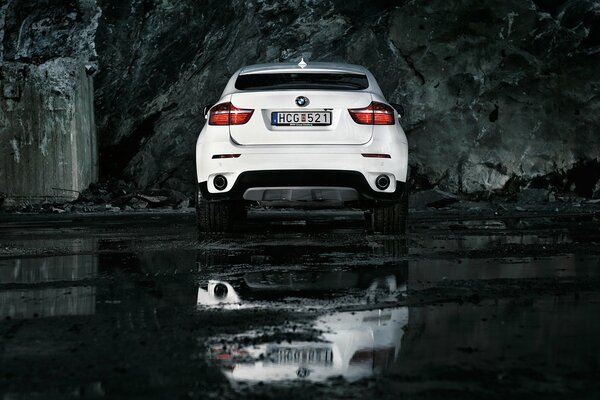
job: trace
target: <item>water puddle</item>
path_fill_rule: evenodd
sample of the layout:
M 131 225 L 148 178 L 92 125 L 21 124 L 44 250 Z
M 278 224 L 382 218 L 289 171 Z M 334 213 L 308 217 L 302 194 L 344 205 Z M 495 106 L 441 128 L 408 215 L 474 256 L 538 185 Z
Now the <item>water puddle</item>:
M 411 253 L 420 254 L 434 250 L 454 251 L 461 250 L 480 250 L 494 248 L 498 248 L 509 245 L 521 245 L 530 246 L 534 245 L 543 246 L 552 246 L 552 245 L 573 243 L 573 237 L 567 232 L 553 232 L 555 233 L 542 235 L 532 234 L 500 234 L 478 235 L 471 234 L 467 235 L 437 236 L 431 236 L 425 237 L 418 242 L 419 247 L 412 249 Z
M 97 275 L 98 265 L 98 259 L 96 255 L 70 255 L 68 256 L 62 256 L 31 258 L 7 259 L 0 259 L 0 285 L 11 284 L 31 284 L 66 281 L 75 281 L 93 278 Z
M 513 257 L 500 259 L 484 258 L 432 259 L 410 260 L 408 274 L 409 278 L 408 283 L 410 289 L 417 290 L 435 286 L 440 282 L 456 280 L 474 280 L 517 279 L 585 277 L 600 277 L 600 257 L 594 256 L 561 255 L 552 257 Z
M 96 294 L 95 287 L 85 286 L 69 286 L 71 287 L 52 288 L 24 289 L 0 290 L 0 318 L 25 319 L 64 316 L 87 315 L 93 315 L 95 312 L 96 300 Z
M 394 392 L 454 394 L 468 386 L 472 398 L 485 398 L 493 387 L 514 388 L 521 393 L 566 393 L 571 387 L 591 387 L 600 373 L 600 294 L 597 289 L 600 273 L 597 225 L 564 220 L 560 226 L 518 228 L 512 221 L 486 223 L 432 220 L 415 223 L 409 237 L 364 234 L 361 215 L 342 216 L 339 224 L 332 224 L 333 213 L 308 219 L 303 213 L 284 213 L 271 224 L 270 215 L 258 216 L 236 235 L 198 238 L 192 224 L 181 218 L 171 225 L 162 220 L 148 222 L 143 218 L 89 226 L 74 221 L 60 230 L 45 225 L 5 228 L 0 243 L 0 367 L 10 390 L 26 388 L 51 382 L 64 395 L 120 397 L 114 388 L 127 387 L 122 397 L 134 395 L 167 398 L 172 394 L 218 398 L 233 397 L 220 372 L 235 386 L 256 391 L 256 398 L 286 394 L 259 382 L 319 389 L 319 395 L 301 392 L 311 397 L 365 397 L 394 388 Z M 80 393 L 61 388 L 85 387 Z M 38 398 L 50 398 L 42 388 Z M 108 380 L 97 385 L 99 375 Z
M 95 278 L 98 273 L 98 257 L 94 255 L 72 255 L 49 257 L 13 259 L 6 259 L 0 260 L 0 318 L 24 319 L 44 317 L 79 315 L 90 315 L 95 313 L 96 293 L 95 288 L 84 281 Z
M 99 278 L 116 279 L 125 286 L 141 286 L 144 296 L 160 296 L 162 302 L 195 305 L 199 307 L 236 309 L 256 307 L 330 309 L 336 307 L 385 303 L 403 301 L 407 292 L 435 287 L 449 281 L 590 277 L 600 277 L 600 257 L 568 254 L 545 257 L 505 254 L 501 257 L 465 258 L 440 255 L 436 250 L 490 248 L 515 243 L 550 246 L 556 243 L 569 243 L 572 239 L 569 235 L 561 233 L 546 235 L 484 235 L 432 237 L 419 242 L 421 246 L 414 252 L 413 242 L 405 238 L 354 234 L 323 235 L 280 234 L 231 238 L 201 242 L 197 249 L 115 252 L 132 246 L 128 241 L 78 240 L 70 244 L 74 251 L 84 253 L 64 256 L 9 258 L 0 259 L 0 317 L 23 318 L 94 313 L 96 301 L 106 305 L 115 299 L 97 298 L 95 288 Z
M 345 312 L 324 314 L 305 327 L 318 332 L 312 340 L 282 340 L 264 342 L 252 332 L 234 336 L 213 338 L 206 355 L 211 362 L 220 367 L 227 378 L 234 384 L 270 383 L 304 381 L 326 381 L 334 378 L 352 382 L 378 374 L 401 376 L 410 381 L 411 377 L 440 375 L 440 383 L 458 374 L 476 370 L 478 375 L 492 373 L 496 376 L 499 370 L 508 379 L 513 375 L 518 379 L 536 376 L 538 370 L 545 370 L 544 379 L 535 383 L 555 385 L 553 374 L 570 374 L 576 371 L 597 371 L 600 364 L 600 324 L 595 317 L 600 311 L 600 294 L 585 294 L 581 296 L 547 297 L 524 301 L 506 299 L 482 302 L 478 304 L 452 304 L 418 307 L 403 307 L 356 312 Z

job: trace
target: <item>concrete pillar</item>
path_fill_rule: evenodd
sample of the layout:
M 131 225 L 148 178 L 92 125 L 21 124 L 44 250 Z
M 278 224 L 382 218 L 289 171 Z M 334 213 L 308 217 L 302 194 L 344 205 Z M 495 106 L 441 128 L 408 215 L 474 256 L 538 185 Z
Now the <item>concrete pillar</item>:
M 78 59 L 58 57 L 38 64 L 7 62 L 0 66 L 0 190 L 10 198 L 34 202 L 71 200 L 77 197 L 79 192 L 98 179 L 98 162 L 96 132 L 94 117 L 93 79 L 87 74 L 84 62 Z

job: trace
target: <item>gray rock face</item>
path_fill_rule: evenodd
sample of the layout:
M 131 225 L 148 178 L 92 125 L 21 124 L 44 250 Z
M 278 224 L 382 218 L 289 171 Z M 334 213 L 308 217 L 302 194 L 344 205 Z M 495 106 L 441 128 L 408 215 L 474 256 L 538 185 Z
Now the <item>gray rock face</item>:
M 141 187 L 152 185 L 191 193 L 195 181 L 194 144 L 203 123 L 202 108 L 216 100 L 230 75 L 239 67 L 254 63 L 304 60 L 349 62 L 367 66 L 376 76 L 389 102 L 404 104 L 407 112 L 403 125 L 409 138 L 412 169 L 431 186 L 452 193 L 490 192 L 536 181 L 549 182 L 548 176 L 568 176 L 575 165 L 600 159 L 600 74 L 600 14 L 597 0 L 490 0 L 375 1 L 341 0 L 300 1 L 234 0 L 230 1 L 94 0 L 44 3 L 28 0 L 1 6 L 0 21 L 7 27 L 0 30 L 3 57 L 29 63 L 43 63 L 59 50 L 93 63 L 97 51 L 100 70 L 95 76 L 95 109 L 99 135 L 101 176 L 127 177 Z M 9 85 L 2 90 L 10 98 L 15 90 Z M 595 183 L 585 182 L 586 188 L 578 191 L 591 192 Z
M 237 1 L 200 4 L 190 0 L 172 3 L 129 0 L 117 7 L 111 2 L 102 2 L 103 14 L 96 42 L 103 68 L 98 77 L 97 107 L 101 137 L 103 170 L 113 174 L 123 172 L 140 186 L 155 184 L 189 191 L 194 180 L 193 145 L 203 123 L 201 108 L 216 99 L 231 73 L 243 65 L 260 62 L 274 62 L 300 59 L 342 61 L 365 65 L 376 75 L 389 101 L 405 104 L 407 112 L 403 125 L 409 137 L 411 162 L 433 184 L 446 191 L 470 193 L 500 190 L 515 176 L 524 182 L 543 175 L 569 170 L 577 161 L 599 158 L 600 76 L 595 68 L 600 65 L 598 1 L 440 0 L 429 2 L 404 1 L 390 6 L 389 2 L 327 1 Z
M 97 143 L 93 104 L 94 92 L 92 78 L 87 69 L 95 64 L 94 36 L 100 11 L 92 0 L 66 2 L 62 5 L 47 1 L 22 0 L 5 2 L 0 8 L 0 164 L 0 190 L 15 198 L 23 198 L 36 201 L 50 198 L 71 199 L 81 190 L 97 179 Z
M 537 204 L 547 202 L 549 195 L 547 191 L 542 189 L 537 189 L 527 188 L 518 193 L 516 199 L 517 203 L 528 204 Z
M 529 1 L 483 2 L 456 2 L 450 1 L 427 7 L 402 8 L 395 12 L 390 35 L 393 43 L 414 61 L 417 82 L 405 89 L 415 98 L 410 126 L 413 160 L 429 176 L 447 190 L 467 193 L 500 189 L 514 176 L 526 180 L 558 170 L 568 169 L 579 159 L 597 158 L 600 154 L 600 143 L 597 137 L 598 77 L 592 66 L 598 59 L 597 53 L 583 44 L 589 32 L 583 24 L 568 29 L 558 20 L 540 11 Z M 419 80 L 422 84 L 420 90 L 415 90 Z

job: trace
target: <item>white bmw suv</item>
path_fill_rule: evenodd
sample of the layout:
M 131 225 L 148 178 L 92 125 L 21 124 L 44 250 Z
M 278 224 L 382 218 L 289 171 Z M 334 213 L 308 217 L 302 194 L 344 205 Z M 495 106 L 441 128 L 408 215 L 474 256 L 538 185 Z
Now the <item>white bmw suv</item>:
M 200 232 L 214 233 L 231 231 L 234 222 L 244 219 L 250 205 L 301 207 L 352 207 L 364 209 L 368 230 L 386 234 L 404 233 L 408 207 L 406 186 L 408 162 L 407 140 L 399 121 L 403 113 L 402 106 L 389 104 L 385 99 L 373 75 L 365 67 L 335 63 L 306 63 L 302 60 L 299 64 L 287 63 L 263 64 L 244 67 L 234 73 L 216 104 L 205 108 L 206 123 L 199 136 L 196 147 L 197 189 L 197 223 Z

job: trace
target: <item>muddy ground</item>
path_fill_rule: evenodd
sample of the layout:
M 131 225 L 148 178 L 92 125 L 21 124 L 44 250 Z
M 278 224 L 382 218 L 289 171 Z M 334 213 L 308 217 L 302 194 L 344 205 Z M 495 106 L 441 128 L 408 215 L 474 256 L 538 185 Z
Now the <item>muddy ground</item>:
M 254 211 L 235 235 L 197 238 L 193 214 L 188 211 L 135 212 L 46 215 L 0 214 L 0 393 L 3 399 L 123 398 L 168 399 L 286 398 L 291 399 L 342 398 L 421 399 L 598 398 L 600 391 L 600 211 L 598 204 L 521 207 L 477 204 L 466 207 L 413 211 L 407 237 L 365 234 L 360 213 L 351 211 Z

